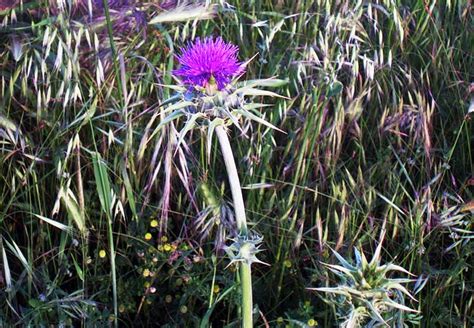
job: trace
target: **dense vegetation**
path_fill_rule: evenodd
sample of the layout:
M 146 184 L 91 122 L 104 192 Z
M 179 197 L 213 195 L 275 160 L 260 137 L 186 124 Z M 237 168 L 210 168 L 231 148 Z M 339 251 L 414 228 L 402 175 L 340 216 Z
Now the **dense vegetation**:
M 238 46 L 240 61 L 250 60 L 240 81 L 273 78 L 287 81 L 271 89 L 273 98 L 256 93 L 251 102 L 269 105 L 252 110 L 276 128 L 248 119 L 228 130 L 242 186 L 250 229 L 264 238 L 258 259 L 271 265 L 253 264 L 254 326 L 294 327 L 380 324 L 382 318 L 394 327 L 402 323 L 409 327 L 470 327 L 474 326 L 473 259 L 474 164 L 473 141 L 474 24 L 470 0 L 370 0 L 252 0 L 212 1 L 208 6 L 171 1 L 155 2 L 64 0 L 9 1 L 0 0 L 0 326 L 106 326 L 223 327 L 240 326 L 240 285 L 236 267 L 224 250 L 235 233 L 233 205 L 222 155 L 216 138 L 208 138 L 202 126 L 191 128 L 185 116 L 168 119 L 180 84 L 173 71 L 178 65 L 176 54 L 195 36 L 218 36 Z M 381 293 L 401 304 L 399 308 L 380 307 L 351 322 L 351 315 L 362 312 L 367 285 L 380 287 L 370 298 Z M 392 263 L 389 272 L 365 266 L 361 250 L 380 265 Z M 400 286 L 387 285 L 401 277 Z

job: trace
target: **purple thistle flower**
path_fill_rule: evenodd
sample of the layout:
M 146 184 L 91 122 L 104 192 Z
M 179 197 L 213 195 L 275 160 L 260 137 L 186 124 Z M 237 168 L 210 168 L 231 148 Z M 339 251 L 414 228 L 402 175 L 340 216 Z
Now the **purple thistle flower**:
M 181 67 L 172 73 L 183 78 L 183 83 L 192 86 L 207 87 L 217 83 L 218 90 L 221 90 L 229 84 L 234 77 L 244 72 L 244 66 L 237 58 L 239 48 L 231 43 L 226 43 L 221 37 L 215 38 L 209 37 L 202 40 L 198 38 L 193 42 L 189 43 L 187 47 L 183 48 L 178 58 Z

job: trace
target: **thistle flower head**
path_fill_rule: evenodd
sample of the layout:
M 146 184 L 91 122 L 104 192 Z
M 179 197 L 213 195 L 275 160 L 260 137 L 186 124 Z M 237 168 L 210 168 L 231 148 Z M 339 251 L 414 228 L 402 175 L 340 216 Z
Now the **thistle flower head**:
M 183 83 L 190 86 L 206 88 L 208 91 L 216 88 L 220 91 L 227 86 L 233 78 L 244 72 L 244 66 L 237 58 L 239 48 L 231 43 L 227 43 L 220 37 L 216 38 L 208 37 L 203 40 L 198 38 L 183 49 L 178 58 L 181 67 L 173 72 L 174 74 L 183 78 Z

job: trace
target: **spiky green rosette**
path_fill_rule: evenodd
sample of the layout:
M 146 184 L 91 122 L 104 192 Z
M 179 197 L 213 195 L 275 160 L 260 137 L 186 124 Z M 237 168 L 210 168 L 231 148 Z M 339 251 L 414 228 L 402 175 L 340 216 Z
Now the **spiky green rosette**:
M 418 311 L 405 306 L 405 295 L 416 302 L 416 300 L 402 284 L 412 282 L 414 279 L 400 278 L 390 278 L 386 276 L 391 272 L 396 271 L 411 275 L 407 270 L 394 264 L 387 264 L 381 265 L 381 241 L 369 263 L 362 250 L 354 249 L 356 261 L 355 265 L 348 262 L 337 252 L 333 251 L 341 265 L 336 265 L 323 263 L 326 267 L 340 278 L 340 284 L 336 287 L 309 288 L 309 289 L 331 294 L 326 300 L 335 306 L 338 316 L 341 321 L 341 327 L 402 327 L 407 312 L 417 313 Z
M 240 235 L 236 237 L 229 240 L 234 241 L 230 245 L 225 247 L 225 251 L 231 260 L 229 266 L 235 263 L 244 263 L 250 265 L 254 263 L 258 263 L 268 265 L 270 265 L 259 260 L 256 256 L 261 251 L 260 246 L 263 241 L 263 237 L 258 235 L 248 236 Z

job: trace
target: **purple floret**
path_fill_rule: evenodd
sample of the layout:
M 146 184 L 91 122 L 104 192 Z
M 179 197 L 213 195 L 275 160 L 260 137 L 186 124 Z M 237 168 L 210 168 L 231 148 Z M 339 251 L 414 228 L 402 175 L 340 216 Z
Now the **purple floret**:
M 207 87 L 210 81 L 213 76 L 219 90 L 223 89 L 231 82 L 233 78 L 244 72 L 244 67 L 242 63 L 238 61 L 237 57 L 239 48 L 231 43 L 226 43 L 221 37 L 215 38 L 208 37 L 203 40 L 197 38 L 194 42 L 189 43 L 187 47 L 183 48 L 178 58 L 181 67 L 173 72 L 174 74 L 181 77 L 185 85 Z

